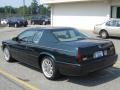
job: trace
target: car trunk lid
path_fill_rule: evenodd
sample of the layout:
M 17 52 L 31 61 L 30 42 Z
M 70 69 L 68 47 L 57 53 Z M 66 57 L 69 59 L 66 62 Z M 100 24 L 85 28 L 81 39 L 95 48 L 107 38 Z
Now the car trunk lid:
M 115 49 L 113 43 L 111 41 L 98 39 L 82 39 L 82 40 L 70 42 L 65 42 L 65 44 L 76 47 L 79 51 L 78 53 L 80 53 L 81 58 L 83 62 L 84 61 L 91 60 L 98 58 L 102 58 L 101 57 L 112 55 L 115 54 Z M 78 54 L 76 54 L 78 55 L 80 54 Z

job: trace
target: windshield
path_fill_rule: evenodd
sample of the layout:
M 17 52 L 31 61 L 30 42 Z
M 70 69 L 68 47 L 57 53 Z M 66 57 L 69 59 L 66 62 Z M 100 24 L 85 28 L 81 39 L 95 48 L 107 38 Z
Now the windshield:
M 66 30 L 58 30 L 52 31 L 52 32 L 59 41 L 72 41 L 84 39 L 89 37 L 84 34 L 78 31 L 73 29 L 69 30 L 68 29 Z

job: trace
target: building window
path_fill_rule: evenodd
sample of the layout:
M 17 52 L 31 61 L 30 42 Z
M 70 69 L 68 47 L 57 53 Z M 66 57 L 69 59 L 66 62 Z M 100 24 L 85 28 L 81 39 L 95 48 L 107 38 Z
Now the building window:
M 112 6 L 111 9 L 111 18 L 120 18 L 120 6 Z

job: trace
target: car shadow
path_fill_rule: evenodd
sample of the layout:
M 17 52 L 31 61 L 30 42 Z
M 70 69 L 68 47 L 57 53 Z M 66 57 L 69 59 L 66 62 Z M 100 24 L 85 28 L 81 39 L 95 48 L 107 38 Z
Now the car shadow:
M 106 83 L 111 81 L 117 78 L 119 78 L 120 74 L 120 68 L 114 67 L 113 67 L 103 70 L 88 74 L 89 75 L 81 76 L 67 76 L 61 75 L 63 76 L 53 81 L 67 81 L 67 82 L 76 84 L 86 86 L 91 87 Z M 38 72 L 42 73 L 41 69 L 39 69 L 35 68 L 23 63 L 19 62 L 19 64 L 20 64 L 27 67 L 32 69 Z
M 36 68 L 27 64 L 20 62 L 17 61 L 16 63 L 17 63 L 24 66 L 36 71 L 42 73 L 41 67 L 40 69 L 38 68 Z
M 112 36 L 106 39 L 113 39 L 120 40 L 120 37 L 114 37 Z M 103 39 L 99 36 L 96 36 L 96 38 L 98 38 Z
M 120 37 L 109 37 L 109 39 L 115 39 L 120 40 Z
M 109 82 L 119 77 L 120 75 L 120 68 L 112 67 L 113 68 L 108 68 L 108 69 L 96 72 L 88 74 L 89 75 L 76 77 L 67 76 L 62 78 L 61 80 L 67 80 L 67 82 L 69 82 L 80 85 L 91 87 L 99 85 L 105 83 Z

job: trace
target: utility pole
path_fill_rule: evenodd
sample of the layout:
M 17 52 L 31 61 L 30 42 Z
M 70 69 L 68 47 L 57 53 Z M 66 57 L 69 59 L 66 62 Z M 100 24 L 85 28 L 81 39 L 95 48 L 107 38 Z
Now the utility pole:
M 23 0 L 23 15 L 25 18 L 25 0 Z
M 12 12 L 11 11 L 12 7 L 9 7 L 10 11 L 9 9 L 10 16 L 12 16 Z

